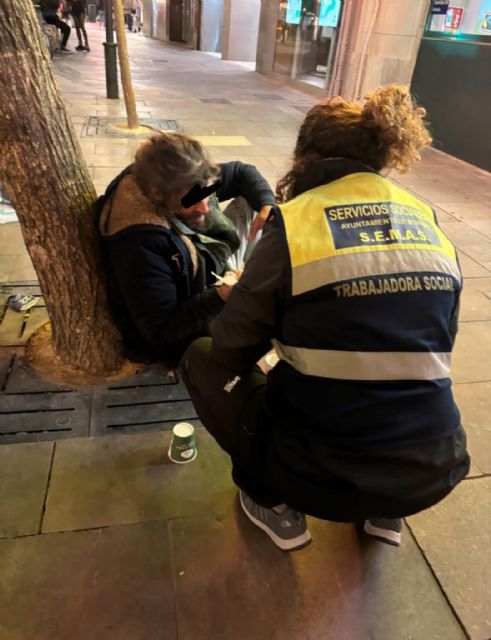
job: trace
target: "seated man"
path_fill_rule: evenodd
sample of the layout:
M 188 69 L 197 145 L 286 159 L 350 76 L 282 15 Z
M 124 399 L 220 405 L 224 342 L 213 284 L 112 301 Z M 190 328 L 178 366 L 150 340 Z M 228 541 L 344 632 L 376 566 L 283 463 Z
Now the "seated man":
M 69 51 L 66 45 L 70 36 L 71 30 L 70 26 L 59 18 L 58 14 L 59 0 L 41 0 L 41 11 L 45 21 L 48 24 L 56 26 L 62 33 L 61 51 Z
M 108 296 L 115 321 L 122 334 L 128 357 L 142 361 L 163 361 L 170 365 L 176 364 L 188 344 L 195 338 L 207 334 L 209 322 L 222 308 L 231 290 L 231 286 L 212 287 L 216 274 L 220 276 L 229 268 L 233 253 L 239 249 L 240 241 L 232 221 L 221 212 L 218 202 L 242 196 L 253 211 L 259 211 L 253 233 L 266 218 L 274 201 L 274 195 L 265 180 L 253 166 L 236 161 L 213 166 L 198 142 L 181 133 L 159 134 L 144 142 L 136 154 L 135 163 L 122 172 L 109 186 L 105 194 L 97 202 L 103 257 L 107 276 Z

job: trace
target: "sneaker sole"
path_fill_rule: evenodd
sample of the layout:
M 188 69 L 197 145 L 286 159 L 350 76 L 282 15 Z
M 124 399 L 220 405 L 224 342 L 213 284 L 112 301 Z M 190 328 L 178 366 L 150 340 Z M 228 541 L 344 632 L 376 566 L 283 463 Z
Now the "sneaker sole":
M 377 539 L 382 542 L 389 544 L 393 546 L 400 546 L 401 540 L 401 533 L 394 531 L 384 529 L 374 526 L 367 520 L 364 524 L 364 529 L 365 533 Z
M 273 531 L 264 524 L 249 513 L 244 504 L 242 498 L 242 493 L 239 491 L 239 497 L 241 506 L 244 513 L 251 522 L 264 531 L 279 548 L 285 551 L 290 551 L 299 550 L 307 546 L 312 540 L 310 532 L 307 530 L 302 535 L 290 540 L 285 540 L 276 535 Z

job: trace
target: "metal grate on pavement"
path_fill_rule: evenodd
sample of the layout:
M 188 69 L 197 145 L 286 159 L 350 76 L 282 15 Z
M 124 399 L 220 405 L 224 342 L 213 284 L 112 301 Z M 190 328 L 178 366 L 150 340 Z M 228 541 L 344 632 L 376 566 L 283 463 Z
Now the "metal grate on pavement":
M 284 101 L 285 99 L 284 97 L 278 94 L 262 93 L 258 94 L 254 94 L 256 98 L 267 101 Z
M 142 431 L 169 430 L 177 421 L 185 421 L 200 426 L 194 407 L 184 384 L 160 364 L 149 365 L 145 370 L 115 385 L 101 386 L 94 388 L 90 431 L 90 435 L 107 435 L 117 433 L 137 433 Z
M 0 357 L 0 444 L 51 440 L 70 437 L 82 437 L 88 435 L 91 403 L 91 391 L 87 388 L 76 389 L 55 384 L 40 377 L 28 364 L 21 353 L 9 353 L 3 348 Z
M 202 103 L 209 104 L 231 104 L 230 100 L 225 99 L 221 98 L 199 98 L 199 99 Z
M 0 444 L 54 440 L 62 438 L 96 436 L 153 431 L 170 430 L 176 422 L 183 421 L 202 426 L 184 385 L 173 373 L 160 364 L 144 366 L 135 375 L 118 383 L 84 386 L 73 386 L 54 383 L 40 376 L 29 364 L 24 355 L 24 345 L 34 330 L 48 319 L 38 286 L 5 286 L 0 288 L 0 328 Z M 40 296 L 39 306 L 33 307 L 27 312 L 18 313 L 8 308 L 8 298 L 15 292 Z M 41 322 L 40 314 L 44 314 Z
M 107 117 L 89 116 L 82 128 L 82 137 L 98 137 L 127 138 L 131 137 L 140 138 L 148 137 L 149 132 L 143 132 L 140 134 L 129 134 L 124 131 L 119 131 L 113 127 L 125 121 L 125 116 L 113 117 Z M 158 131 L 179 131 L 180 128 L 176 120 L 153 118 L 139 118 L 140 125 L 144 125 Z

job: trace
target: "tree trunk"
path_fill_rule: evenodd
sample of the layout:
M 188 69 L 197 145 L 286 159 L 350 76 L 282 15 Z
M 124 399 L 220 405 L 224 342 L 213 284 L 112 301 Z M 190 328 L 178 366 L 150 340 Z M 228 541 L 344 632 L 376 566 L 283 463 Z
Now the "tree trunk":
M 100 263 L 98 239 L 91 207 L 96 195 L 89 173 L 62 99 L 47 50 L 42 40 L 39 24 L 31 0 L 0 0 L 0 170 L 0 179 L 17 212 L 25 242 L 38 276 L 52 326 L 53 348 L 62 361 L 88 373 L 104 375 L 117 369 L 122 363 L 121 339 L 110 318 Z
M 124 12 L 122 4 L 122 0 L 114 0 L 115 22 L 116 29 L 121 78 L 128 121 L 128 129 L 137 129 L 139 126 L 139 122 L 136 109 L 136 103 L 132 83 L 127 46 L 124 16 Z

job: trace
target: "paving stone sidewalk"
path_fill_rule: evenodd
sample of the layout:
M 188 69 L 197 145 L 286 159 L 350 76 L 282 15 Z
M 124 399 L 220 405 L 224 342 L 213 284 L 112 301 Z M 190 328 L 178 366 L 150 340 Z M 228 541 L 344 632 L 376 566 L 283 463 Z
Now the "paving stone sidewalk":
M 198 459 L 188 466 L 173 465 L 168 459 L 169 431 L 10 444 L 0 446 L 0 640 L 247 640 L 491 640 L 491 216 L 491 175 L 431 149 L 409 175 L 392 177 L 434 205 L 444 230 L 458 248 L 465 280 L 460 327 L 453 368 L 456 395 L 468 435 L 473 464 L 468 478 L 441 504 L 407 520 L 400 550 L 367 540 L 352 526 L 309 519 L 314 544 L 290 556 L 281 552 L 240 514 L 228 460 L 202 428 L 198 430 Z M 298 127 L 313 98 L 254 73 L 247 65 L 220 61 L 216 56 L 160 43 L 132 33 L 128 37 L 140 117 L 173 120 L 186 132 L 203 138 L 216 161 L 239 159 L 255 163 L 273 185 L 287 165 Z M 123 101 L 106 100 L 101 30 L 89 24 L 90 53 L 57 54 L 54 62 L 70 114 L 98 192 L 129 162 L 140 141 L 87 135 L 88 118 L 124 118 Z M 33 285 L 36 279 L 17 224 L 0 225 L 0 282 L 6 286 Z M 20 389 L 12 386 L 8 402 L 14 402 Z

